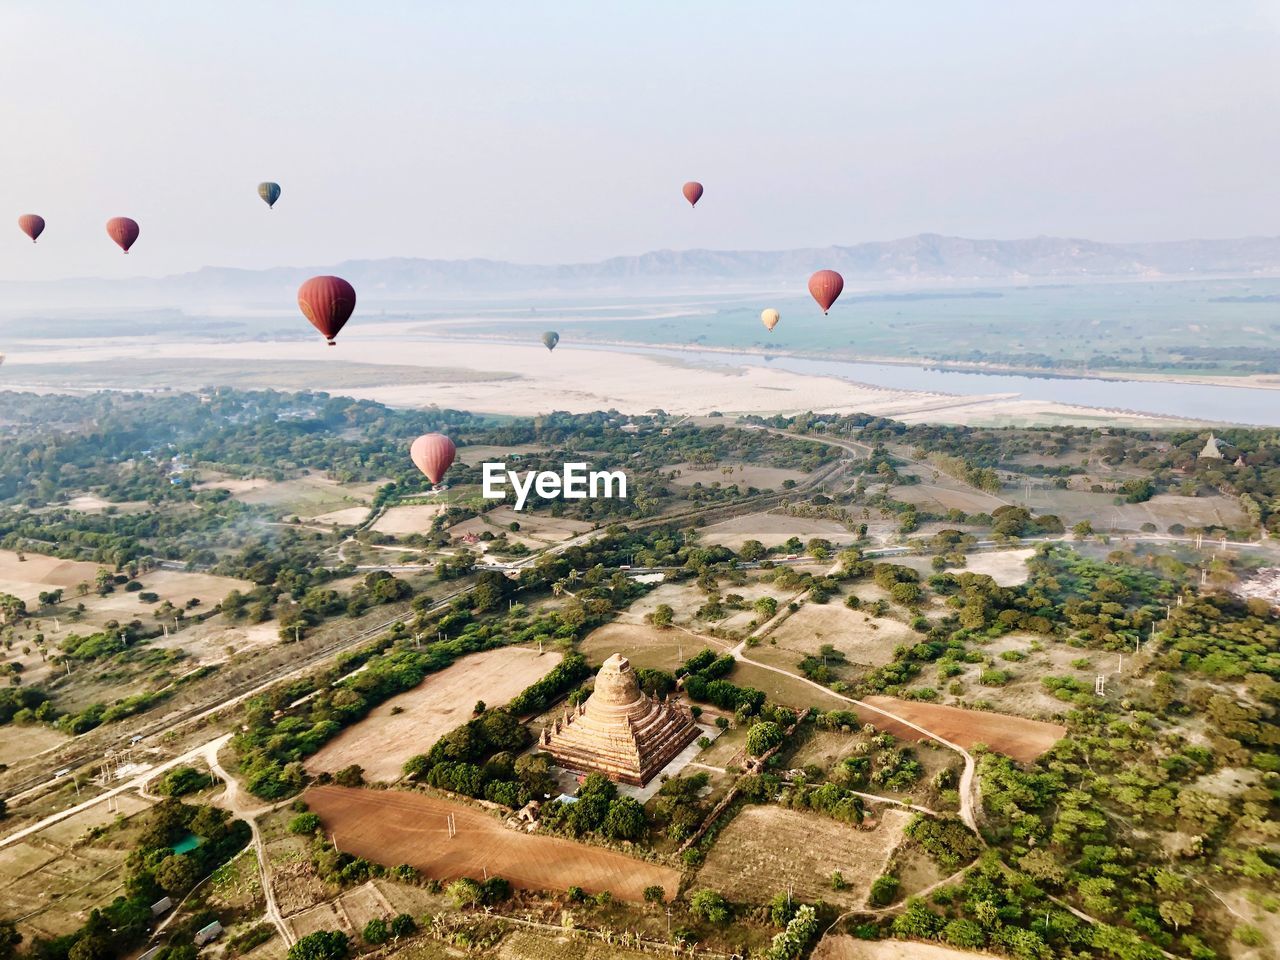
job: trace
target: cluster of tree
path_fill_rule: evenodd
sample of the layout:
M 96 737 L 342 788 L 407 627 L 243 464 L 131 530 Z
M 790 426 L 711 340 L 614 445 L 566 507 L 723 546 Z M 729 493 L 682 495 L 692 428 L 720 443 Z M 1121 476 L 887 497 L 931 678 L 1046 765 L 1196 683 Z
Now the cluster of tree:
M 654 828 L 661 831 L 671 840 L 683 841 L 693 834 L 702 823 L 708 811 L 708 806 L 702 795 L 709 783 L 709 774 L 702 771 L 693 774 L 673 777 L 661 785 L 652 804 L 651 817 Z
M 412 779 L 440 789 L 486 799 L 517 810 L 531 799 L 543 799 L 554 787 L 547 759 L 543 754 L 516 755 L 529 743 L 531 737 L 527 729 L 507 710 L 491 708 L 438 740 L 427 754 L 411 757 L 404 765 L 404 773 Z
M 581 684 L 592 672 L 582 654 L 573 653 L 568 655 L 554 668 L 511 700 L 509 707 L 512 713 L 522 716 L 541 712 L 566 693 Z
M 591 773 L 583 781 L 573 802 L 556 800 L 543 808 L 541 820 L 542 828 L 577 836 L 596 834 L 615 841 L 639 841 L 647 835 L 649 829 L 643 805 L 633 798 L 619 795 L 615 784 L 601 773 Z
M 977 857 L 982 849 L 982 841 L 958 818 L 940 818 L 917 813 L 908 823 L 904 831 L 907 837 L 917 844 L 948 870 L 953 870 Z
M 761 691 L 747 687 L 740 687 L 722 678 L 732 670 L 736 661 L 729 655 L 718 656 L 709 649 L 704 649 L 686 661 L 677 671 L 677 676 L 683 677 L 683 690 L 690 698 L 711 703 L 722 709 L 732 711 L 744 718 L 756 715 L 765 704 L 765 694 Z
M 788 807 L 813 810 L 847 823 L 858 824 L 862 822 L 864 815 L 863 801 L 851 791 L 832 782 L 812 784 L 801 778 L 790 783 L 783 789 L 779 802 Z

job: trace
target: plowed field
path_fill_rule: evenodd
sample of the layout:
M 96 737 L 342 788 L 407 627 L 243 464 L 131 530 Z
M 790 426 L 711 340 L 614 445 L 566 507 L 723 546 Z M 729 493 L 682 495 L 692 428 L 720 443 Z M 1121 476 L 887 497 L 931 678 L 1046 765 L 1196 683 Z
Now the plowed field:
M 386 865 L 411 864 L 427 877 L 443 880 L 465 877 L 502 876 L 519 888 L 562 891 L 575 884 L 592 893 L 608 890 L 617 898 L 640 902 L 645 886 L 661 885 L 669 898 L 675 897 L 681 877 L 676 870 L 634 859 L 613 851 L 552 837 L 528 834 L 505 827 L 498 819 L 479 809 L 422 794 L 391 790 L 380 791 L 325 786 L 310 788 L 304 797 L 340 850 Z M 448 837 L 447 815 L 454 814 L 456 837 Z
M 889 711 L 965 748 L 981 743 L 1020 762 L 1031 762 L 1052 747 L 1067 732 L 1064 726 L 1031 719 L 941 705 L 901 700 L 882 696 L 865 697 L 867 703 Z M 922 739 L 920 734 L 908 727 L 880 715 L 863 710 L 860 714 L 860 720 L 873 723 L 876 727 L 908 740 Z

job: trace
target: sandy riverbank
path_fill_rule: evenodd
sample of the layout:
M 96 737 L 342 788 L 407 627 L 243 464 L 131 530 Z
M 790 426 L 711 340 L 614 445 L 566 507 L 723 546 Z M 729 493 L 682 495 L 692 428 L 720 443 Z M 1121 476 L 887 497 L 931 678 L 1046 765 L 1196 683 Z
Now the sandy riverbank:
M 597 350 L 563 349 L 550 354 L 540 345 L 429 340 L 413 335 L 404 324 L 370 325 L 329 349 L 320 340 L 222 343 L 108 340 L 31 343 L 11 354 L 0 376 L 0 389 L 48 389 L 65 370 L 78 389 L 157 386 L 159 380 L 181 390 L 220 384 L 219 366 L 251 371 L 256 367 L 277 371 L 279 389 L 317 389 L 409 407 L 435 406 L 514 415 L 613 409 L 639 414 L 657 407 L 676 414 L 736 413 L 863 412 L 915 421 L 958 423 L 1093 423 L 1165 426 L 1187 421 L 1020 399 L 1015 395 L 957 396 L 855 384 L 841 379 L 756 367 L 706 367 L 671 358 Z M 386 377 L 369 376 L 370 366 L 362 367 L 360 377 L 349 377 L 351 364 L 387 367 Z M 145 384 L 136 372 L 146 365 Z

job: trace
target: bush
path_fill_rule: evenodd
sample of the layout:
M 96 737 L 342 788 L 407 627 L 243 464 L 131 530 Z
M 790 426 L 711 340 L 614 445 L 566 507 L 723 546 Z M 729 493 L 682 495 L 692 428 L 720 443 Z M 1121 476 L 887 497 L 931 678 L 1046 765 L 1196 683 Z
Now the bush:
M 288 828 L 291 833 L 302 835 L 314 834 L 321 826 L 321 818 L 314 813 L 306 812 L 295 817 L 288 823 Z
M 713 924 L 722 924 L 728 921 L 730 914 L 729 904 L 722 895 L 713 890 L 704 889 L 696 892 L 690 897 L 690 909 L 693 914 Z
M 366 943 L 377 946 L 385 943 L 389 937 L 389 932 L 387 924 L 382 918 L 376 917 L 369 920 L 363 928 L 362 936 Z
M 897 895 L 899 887 L 899 879 L 891 874 L 885 874 L 876 878 L 871 887 L 869 897 L 871 903 L 876 906 L 887 906 L 893 902 Z
M 762 756 L 770 750 L 782 743 L 784 735 L 782 728 L 775 722 L 760 722 L 752 725 L 748 732 L 746 740 L 746 749 L 749 754 L 756 757 Z
M 412 916 L 406 913 L 402 913 L 393 918 L 390 925 L 390 932 L 393 937 L 397 939 L 409 936 L 416 932 L 417 926 Z
M 445 889 L 446 894 L 456 907 L 461 909 L 474 906 L 481 903 L 484 898 L 484 890 L 478 882 L 469 878 L 461 878 L 449 884 Z
M 347 935 L 339 931 L 322 930 L 307 935 L 299 939 L 289 950 L 287 956 L 288 960 L 344 960 L 350 955 L 351 943 Z

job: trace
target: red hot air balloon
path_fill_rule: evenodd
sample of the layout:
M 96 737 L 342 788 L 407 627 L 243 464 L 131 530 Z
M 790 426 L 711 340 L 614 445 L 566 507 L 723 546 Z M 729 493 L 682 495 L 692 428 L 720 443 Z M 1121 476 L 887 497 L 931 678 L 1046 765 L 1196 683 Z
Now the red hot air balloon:
M 694 208 L 703 195 L 704 189 L 701 183 L 695 181 L 691 181 L 683 184 L 682 191 L 685 198 Z
M 821 270 L 814 273 L 808 281 L 808 290 L 826 314 L 842 292 L 844 281 L 840 274 L 832 270 Z
M 135 220 L 125 217 L 114 217 L 107 222 L 106 229 L 109 236 L 127 254 L 139 236 L 140 228 Z
M 438 433 L 430 433 L 419 437 L 411 444 L 410 455 L 415 465 L 434 484 L 438 484 L 455 459 L 456 447 L 448 437 Z
M 45 228 L 45 221 L 41 216 L 33 214 L 26 214 L 18 217 L 18 224 L 21 230 L 32 239 L 34 244 Z
M 298 291 L 297 300 L 302 313 L 325 338 L 330 346 L 335 345 L 335 338 L 351 316 L 356 306 L 356 294 L 354 288 L 344 279 L 334 276 L 316 276 L 304 282 Z

